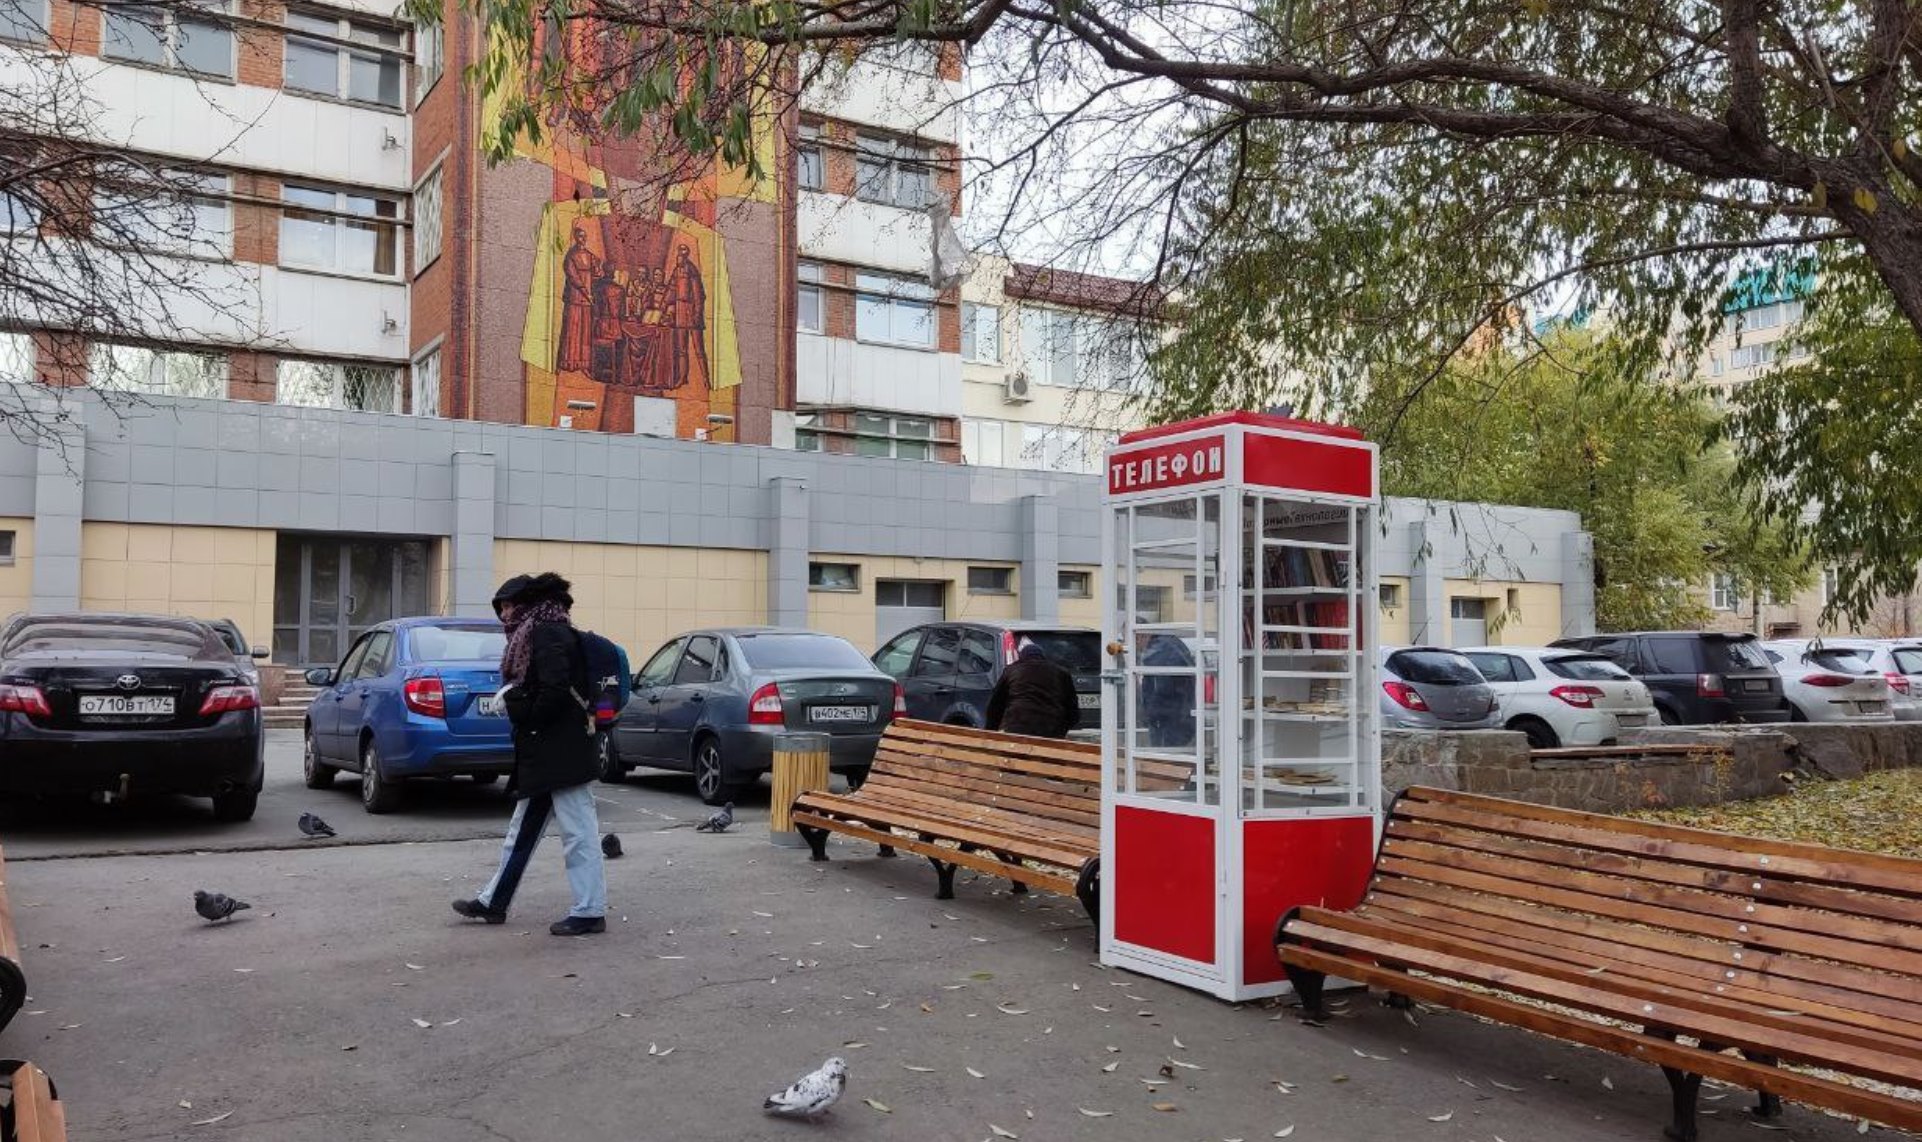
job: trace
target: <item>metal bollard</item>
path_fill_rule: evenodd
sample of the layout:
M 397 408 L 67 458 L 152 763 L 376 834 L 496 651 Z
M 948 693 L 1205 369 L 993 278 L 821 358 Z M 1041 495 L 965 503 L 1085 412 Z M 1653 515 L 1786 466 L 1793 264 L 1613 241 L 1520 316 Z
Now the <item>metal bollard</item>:
M 829 789 L 829 739 L 827 734 L 812 732 L 781 733 L 776 737 L 773 755 L 773 791 L 769 817 L 770 843 L 784 847 L 801 847 L 806 844 L 792 823 L 792 803 L 804 792 Z

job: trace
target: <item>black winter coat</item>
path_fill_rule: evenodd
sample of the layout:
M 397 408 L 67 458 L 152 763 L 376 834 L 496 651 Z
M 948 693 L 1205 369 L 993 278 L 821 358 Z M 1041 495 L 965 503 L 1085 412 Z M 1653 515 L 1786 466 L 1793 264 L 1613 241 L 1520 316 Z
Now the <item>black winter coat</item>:
M 1020 659 L 1006 667 L 991 696 L 986 713 L 987 728 L 1017 734 L 1054 738 L 1064 738 L 1080 719 L 1079 701 L 1072 674 L 1046 657 Z
M 577 691 L 585 690 L 588 673 L 579 637 L 569 625 L 545 621 L 534 628 L 527 676 L 508 691 L 503 702 L 512 728 L 515 756 L 514 787 L 519 797 L 529 797 L 593 781 L 598 773 L 597 743 L 589 728 L 590 714 L 576 698 Z

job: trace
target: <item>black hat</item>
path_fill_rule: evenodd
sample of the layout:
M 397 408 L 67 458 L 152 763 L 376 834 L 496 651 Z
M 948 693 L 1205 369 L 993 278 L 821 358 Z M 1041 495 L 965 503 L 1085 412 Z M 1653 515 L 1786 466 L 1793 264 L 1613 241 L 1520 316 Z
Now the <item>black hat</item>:
M 525 605 L 556 599 L 570 609 L 574 601 L 571 595 L 571 583 L 557 573 L 544 572 L 538 575 L 517 575 L 505 581 L 495 593 L 492 602 L 497 616 L 505 604 Z

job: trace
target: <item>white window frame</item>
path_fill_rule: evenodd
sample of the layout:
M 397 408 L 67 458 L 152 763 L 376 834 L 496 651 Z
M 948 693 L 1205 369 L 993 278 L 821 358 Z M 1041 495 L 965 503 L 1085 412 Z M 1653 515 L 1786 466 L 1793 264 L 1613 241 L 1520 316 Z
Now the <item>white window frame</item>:
M 963 302 L 961 343 L 963 359 L 972 363 L 998 365 L 1002 359 L 1001 307 L 981 303 Z M 984 314 L 990 318 L 991 325 L 986 329 L 982 328 L 981 319 Z
M 967 465 L 1000 468 L 1009 467 L 1006 455 L 1005 438 L 1011 427 L 1008 422 L 992 419 L 965 419 L 961 426 L 962 460 Z
M 1032 383 L 1073 388 L 1079 383 L 1081 368 L 1081 343 L 1078 315 L 1070 311 L 1039 306 L 1023 306 L 1019 310 L 1020 345 L 1019 350 L 1020 364 Z M 1059 351 L 1064 345 L 1067 351 L 1065 358 Z
M 884 136 L 862 133 L 856 138 L 856 176 L 855 197 L 861 201 L 919 211 L 939 199 L 941 193 L 935 179 L 933 149 Z M 925 185 L 925 190 L 916 190 L 917 185 Z
M 284 268 L 316 271 L 382 280 L 395 280 L 404 278 L 404 262 L 400 243 L 406 204 L 399 196 L 375 191 L 344 190 L 289 181 L 283 183 L 278 264 Z M 331 227 L 333 243 L 332 259 L 328 264 L 288 261 L 288 251 L 295 246 L 286 239 L 290 211 L 325 216 L 325 223 Z M 391 230 L 391 257 L 395 266 L 391 272 L 346 268 L 343 236 L 345 231 L 370 224 Z M 354 198 L 393 204 L 392 215 L 367 214 L 352 210 L 349 204 Z M 290 201 L 287 196 L 290 191 L 332 196 L 332 206 Z M 301 223 L 319 225 L 320 221 L 301 219 Z
M 234 228 L 231 176 L 221 174 L 175 170 L 163 173 L 167 186 L 124 194 L 113 188 L 96 182 L 90 207 L 96 216 L 118 210 L 131 211 L 139 226 L 122 226 L 122 231 L 148 230 L 146 234 L 133 234 L 135 248 L 223 260 L 232 259 Z M 198 185 L 203 193 L 176 194 L 173 187 L 190 182 Z M 204 209 L 218 212 L 217 222 L 212 226 L 202 226 Z M 174 210 L 181 212 L 160 227 L 149 225 Z M 191 233 L 184 232 L 187 222 L 191 222 Z
M 810 561 L 808 573 L 808 588 L 811 592 L 828 593 L 860 594 L 860 564 L 837 561 Z M 817 570 L 824 571 L 828 568 L 846 569 L 849 584 L 843 586 L 833 585 L 825 582 L 825 574 L 817 576 Z
M 412 276 L 416 277 L 440 258 L 443 248 L 444 224 L 444 160 L 440 160 L 415 184 L 410 204 L 412 215 Z
M 228 390 L 229 360 L 222 354 L 158 349 L 146 346 L 108 342 L 94 342 L 89 349 L 90 386 L 103 391 L 207 399 L 226 399 Z
M 441 416 L 440 401 L 442 366 L 442 342 L 437 342 L 414 357 L 409 370 L 408 411 L 414 416 L 437 418 Z
M 102 10 L 100 57 L 104 60 L 134 66 L 186 72 L 190 74 L 232 80 L 237 76 L 235 30 L 231 25 L 205 21 L 208 29 L 224 36 L 227 48 L 224 71 L 201 71 L 183 64 L 179 55 L 182 19 L 180 7 L 132 4 L 126 5 L 106 4 Z M 156 61 L 114 52 L 114 46 L 125 41 L 116 35 L 113 23 L 117 8 L 124 8 L 132 22 L 143 27 L 152 24 L 161 49 L 161 59 Z M 231 3 L 205 0 L 189 0 L 191 6 L 203 7 L 220 16 L 232 16 Z M 199 24 L 203 21 L 186 20 L 189 25 Z
M 1711 574 L 1710 587 L 1710 606 L 1712 610 L 1723 612 L 1733 612 L 1739 609 L 1740 596 L 1733 574 L 1729 572 L 1715 572 Z
M 0 383 L 31 383 L 36 379 L 35 366 L 35 347 L 31 333 L 20 331 L 0 330 Z
M 0 235 L 30 235 L 37 234 L 42 221 L 41 213 L 37 203 L 27 197 L 0 188 Z
M 967 593 L 973 595 L 1009 596 L 1015 594 L 1014 568 L 983 565 L 969 565 L 966 569 L 965 581 Z M 987 577 L 998 580 L 999 586 L 976 586 L 976 573 L 986 573 Z
M 1093 588 L 1094 572 L 1089 570 L 1059 569 L 1057 591 L 1059 597 L 1077 599 L 1093 599 Z
M 933 350 L 938 342 L 937 294 L 923 281 L 879 271 L 862 271 L 856 274 L 856 341 L 918 349 Z M 902 335 L 915 327 L 917 312 L 923 316 L 926 332 L 925 340 Z M 885 330 L 877 329 L 863 317 L 872 317 L 880 306 L 885 306 Z
M 824 271 L 820 263 L 803 260 L 797 263 L 796 313 L 797 332 L 822 334 L 825 330 L 825 312 L 826 296 L 822 286 Z M 811 297 L 815 316 L 811 323 L 806 317 L 807 303 Z
M 932 461 L 936 459 L 936 447 L 944 441 L 937 435 L 937 420 L 924 416 L 907 416 L 882 412 L 855 411 L 854 454 L 868 457 Z M 913 431 L 903 432 L 903 427 L 926 425 L 926 435 Z M 877 442 L 884 442 L 885 451 L 874 451 Z M 904 456 L 903 444 L 910 445 Z M 924 455 L 913 455 L 924 450 Z
M 404 114 L 407 103 L 407 34 L 404 29 L 327 12 L 291 7 L 286 10 L 285 50 L 283 54 L 283 89 L 292 94 L 336 100 Z M 335 85 L 330 92 L 294 85 L 290 68 L 293 47 L 297 44 L 303 49 L 335 55 Z M 384 67 L 391 63 L 395 70 L 394 102 L 353 96 L 353 63 L 356 58 Z M 296 18 L 333 24 L 331 33 L 316 27 L 298 29 L 293 22 Z M 355 47 L 311 37 L 330 35 L 337 41 L 351 41 Z M 391 36 L 394 43 L 381 42 Z
M 0 530 L 0 566 L 12 566 L 16 564 L 17 541 L 17 534 L 15 529 Z
M 303 358 L 282 358 L 277 364 L 276 387 L 276 403 L 289 406 L 331 408 L 340 410 L 398 414 L 402 412 L 402 387 L 406 382 L 398 365 L 355 361 L 334 361 Z M 347 402 L 348 371 L 357 369 L 384 371 L 390 375 L 393 398 L 391 407 L 379 408 L 356 407 Z M 323 401 L 308 399 L 310 393 L 291 388 L 287 383 L 286 372 L 289 368 L 327 370 L 326 379 L 331 382 L 331 390 Z M 301 399 L 288 399 L 291 395 Z
M 812 125 L 803 125 L 799 127 L 796 145 L 796 184 L 800 189 L 819 191 L 825 188 L 825 155 L 820 128 Z
M 1378 609 L 1389 611 L 1399 610 L 1403 606 L 1404 590 L 1402 583 L 1378 583 Z
M 439 21 L 424 25 L 415 25 L 413 29 L 414 76 L 413 103 L 417 108 L 438 83 L 445 69 L 445 24 Z

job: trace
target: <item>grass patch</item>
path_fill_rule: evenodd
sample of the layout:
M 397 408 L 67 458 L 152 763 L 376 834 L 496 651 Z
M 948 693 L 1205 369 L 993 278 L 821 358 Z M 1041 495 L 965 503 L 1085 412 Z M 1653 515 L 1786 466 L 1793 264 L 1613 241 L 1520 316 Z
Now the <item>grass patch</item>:
M 1628 816 L 1714 830 L 1922 859 L 1922 769 L 1887 770 L 1853 780 L 1801 782 L 1785 795 L 1726 803 L 1711 807 L 1641 811 Z

